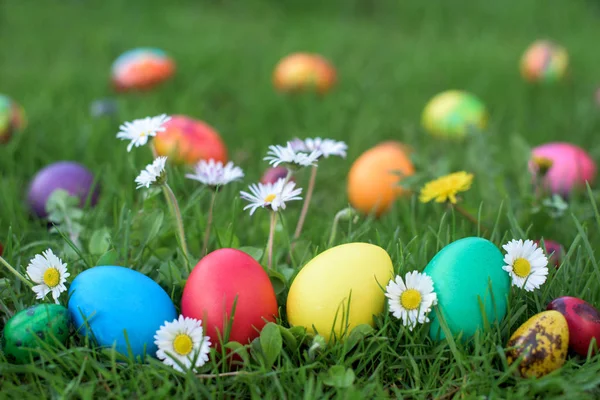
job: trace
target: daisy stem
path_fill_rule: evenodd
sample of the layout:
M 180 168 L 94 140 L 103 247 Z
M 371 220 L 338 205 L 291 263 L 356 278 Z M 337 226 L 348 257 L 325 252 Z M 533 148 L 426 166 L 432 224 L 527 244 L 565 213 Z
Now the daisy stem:
M 305 220 L 311 200 L 314 189 L 316 179 L 317 171 L 317 166 L 313 166 L 312 169 L 307 191 L 306 197 L 301 212 L 296 228 L 294 235 L 294 239 L 299 239 Z
M 284 186 L 289 182 L 293 174 L 293 170 L 291 169 L 287 169 L 287 174 L 284 181 Z
M 165 197 L 170 208 L 175 218 L 178 232 L 179 243 L 186 259 L 186 264 L 190 273 L 191 271 L 189 260 L 189 254 L 185 238 L 185 233 L 181 214 L 179 206 L 174 194 L 170 187 L 166 182 L 162 186 Z
M 329 239 L 328 243 L 328 247 L 331 247 L 337 235 L 337 230 L 339 222 L 342 216 L 344 216 L 344 213 L 346 213 L 346 209 L 344 209 L 337 213 L 336 214 L 333 221 L 332 228 Z
M 469 213 L 463 208 L 457 204 L 453 204 L 449 203 L 450 207 L 452 208 L 471 222 L 477 227 L 481 226 L 482 229 L 484 234 L 488 232 L 488 230 L 485 226 L 481 225 L 479 221 L 473 216 Z
M 274 211 L 271 212 L 270 224 L 270 228 L 268 241 L 267 245 L 268 261 L 268 269 L 271 270 L 272 268 L 273 251 L 274 235 L 275 230 L 277 213 Z
M 203 247 L 201 255 L 202 256 L 206 255 L 207 251 L 210 232 L 212 223 L 214 206 L 217 192 L 216 188 L 212 194 L 207 220 L 207 224 L 204 236 L 203 245 Z
M 30 281 L 29 281 L 21 274 L 7 262 L 4 258 L 0 256 L 0 263 L 1 263 L 12 273 L 19 279 L 32 289 L 33 285 Z
M 150 147 L 153 157 L 153 159 L 156 159 L 158 156 L 158 154 L 155 148 L 154 143 L 153 143 L 148 147 Z

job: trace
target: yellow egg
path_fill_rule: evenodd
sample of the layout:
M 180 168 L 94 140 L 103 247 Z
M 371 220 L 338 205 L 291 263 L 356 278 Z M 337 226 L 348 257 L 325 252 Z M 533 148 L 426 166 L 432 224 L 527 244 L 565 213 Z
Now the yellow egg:
M 541 377 L 561 367 L 565 363 L 569 341 L 569 332 L 566 320 L 560 312 L 551 310 L 542 312 L 533 316 L 517 329 L 511 337 L 507 345 L 507 360 L 509 365 L 523 357 L 518 370 L 523 377 Z
M 385 303 L 384 289 L 392 277 L 393 269 L 391 259 L 385 250 L 378 246 L 365 243 L 350 243 L 331 248 L 308 262 L 298 274 L 291 285 L 287 300 L 287 314 L 289 322 L 292 326 L 304 326 L 308 332 L 321 334 L 327 341 L 343 339 L 343 335 L 349 332 L 355 327 L 362 324 L 373 325 L 373 315 L 383 312 Z

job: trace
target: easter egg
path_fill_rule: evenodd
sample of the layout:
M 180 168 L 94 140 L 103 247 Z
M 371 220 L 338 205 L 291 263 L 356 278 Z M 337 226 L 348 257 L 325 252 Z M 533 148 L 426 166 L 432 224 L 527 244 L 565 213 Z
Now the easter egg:
M 278 166 L 278 167 L 269 168 L 266 170 L 261 178 L 260 182 L 264 184 L 277 182 L 280 179 L 284 179 L 287 177 L 288 171 L 285 167 Z M 288 180 L 294 182 L 295 180 L 293 176 Z
M 329 91 L 336 81 L 336 71 L 329 61 L 317 54 L 301 53 L 294 53 L 282 59 L 276 66 L 273 75 L 273 82 L 277 90 L 288 92 L 308 89 L 312 89 L 322 93 Z
M 39 304 L 23 310 L 19 312 L 9 319 L 4 328 L 2 340 L 2 349 L 8 361 L 15 363 L 27 363 L 33 355 L 35 358 L 35 353 L 30 350 L 45 346 L 43 344 L 52 347 L 59 343 L 64 344 L 69 336 L 69 315 L 67 309 L 62 306 L 55 304 Z
M 0 94 L 0 144 L 6 143 L 11 139 L 14 134 L 18 133 L 24 129 L 27 123 L 25 113 L 22 107 L 17 103 L 7 96 Z
M 4 247 L 3 246 L 1 242 L 0 243 L 0 256 L 4 255 L 3 254 Z
M 384 288 L 393 277 L 393 268 L 391 260 L 386 251 L 378 246 L 366 243 L 349 243 L 330 248 L 309 261 L 296 276 L 289 290 L 287 301 L 287 314 L 289 323 L 293 326 L 303 326 L 311 333 L 318 333 L 328 341 L 341 340 L 345 333 L 362 324 L 374 325 L 373 316 L 383 312 L 385 303 Z
M 537 147 L 532 150 L 532 156 L 550 160 L 553 163 L 543 178 L 542 183 L 545 189 L 553 193 L 565 196 L 569 195 L 574 190 L 580 190 L 584 189 L 587 181 L 591 186 L 594 182 L 597 171 L 597 167 L 595 162 L 585 150 L 573 144 L 562 142 L 552 142 Z M 532 160 L 530 163 L 530 171 L 535 176 L 538 172 L 535 164 Z
M 89 198 L 90 203 L 93 207 L 96 203 L 100 192 L 98 184 L 94 182 L 94 176 L 87 168 L 75 162 L 66 161 L 62 161 L 48 165 L 37 173 L 29 185 L 27 198 L 29 206 L 34 213 L 40 217 L 48 216 L 45 207 L 48 199 L 55 190 L 61 189 L 67 191 L 70 195 L 79 197 L 80 201 L 80 206 L 84 206 Z
M 186 116 L 179 115 L 175 115 L 162 126 L 166 129 L 158 133 L 154 139 L 153 144 L 156 151 L 159 156 L 168 156 L 170 161 L 179 164 L 186 164 L 191 165 L 196 163 L 201 160 L 210 160 L 221 161 L 224 165 L 227 161 L 227 150 L 225 145 L 220 136 L 214 128 L 203 122 Z
M 544 311 L 530 318 L 515 331 L 508 341 L 506 355 L 509 366 L 522 357 L 518 370 L 522 377 L 541 377 L 561 367 L 565 363 L 569 341 L 569 330 L 565 319 L 562 314 L 557 311 Z
M 547 40 L 540 40 L 535 42 L 527 48 L 521 59 L 520 67 L 523 78 L 530 82 L 550 83 L 559 81 L 566 74 L 568 65 L 568 55 L 566 51 L 562 46 Z
M 546 249 L 546 253 L 549 258 L 549 263 L 555 266 L 555 267 L 559 267 L 560 263 L 561 263 L 564 252 L 563 248 L 561 244 L 555 241 L 547 239 L 544 239 L 544 244 Z M 541 241 L 534 241 L 539 247 L 543 247 Z
M 564 317 L 567 323 L 569 331 L 569 347 L 577 353 L 583 356 L 587 356 L 592 339 L 595 339 L 596 346 L 600 348 L 600 313 L 590 304 L 578 298 L 565 296 L 556 299 L 549 303 L 547 309 L 560 312 Z
M 457 335 L 462 332 L 463 340 L 471 337 L 479 330 L 483 330 L 485 326 L 485 321 L 492 323 L 503 319 L 507 310 L 507 298 L 510 286 L 509 274 L 502 269 L 504 264 L 501 252 L 493 243 L 485 239 L 477 237 L 468 237 L 453 242 L 441 249 L 426 266 L 424 272 L 433 279 L 435 291 L 438 299 L 438 309 L 441 313 L 451 333 Z M 431 320 L 429 336 L 434 340 L 445 338 L 445 334 L 442 330 L 439 319 L 433 311 L 429 316 Z
M 356 209 L 366 214 L 374 213 L 377 217 L 389 209 L 395 200 L 408 192 L 400 186 L 400 181 L 404 177 L 413 175 L 415 171 L 406 147 L 398 142 L 384 142 L 366 151 L 354 161 L 348 174 L 347 189 L 350 204 Z
M 175 71 L 175 63 L 164 51 L 154 48 L 137 48 L 125 52 L 118 57 L 114 62 L 112 66 L 112 83 L 117 91 L 122 91 L 148 89 L 155 86 L 171 77 Z
M 268 322 L 274 322 L 278 314 L 278 306 L 274 290 L 268 275 L 260 264 L 249 255 L 239 250 L 227 248 L 223 248 L 210 253 L 200 260 L 191 273 L 184 288 L 181 306 L 183 315 L 201 320 L 212 343 L 219 344 L 224 338 L 225 330 L 232 318 L 228 340 L 246 344 L 258 336 L 261 329 Z
M 482 131 L 486 128 L 488 116 L 484 104 L 475 96 L 464 91 L 454 90 L 450 90 L 441 93 L 433 97 L 427 104 L 424 109 L 422 116 L 422 124 L 426 131 L 435 137 L 458 139 L 464 138 L 469 132 L 478 132 Z
M 127 356 L 130 350 L 134 357 L 146 355 L 155 356 L 157 349 L 154 340 L 155 333 L 165 321 L 173 321 L 177 316 L 175 307 L 168 294 L 154 281 L 145 275 L 132 269 L 116 266 L 98 266 L 86 270 L 76 276 L 69 288 L 68 308 L 77 331 L 95 341 L 98 346 L 110 348 L 114 345 L 119 353 Z

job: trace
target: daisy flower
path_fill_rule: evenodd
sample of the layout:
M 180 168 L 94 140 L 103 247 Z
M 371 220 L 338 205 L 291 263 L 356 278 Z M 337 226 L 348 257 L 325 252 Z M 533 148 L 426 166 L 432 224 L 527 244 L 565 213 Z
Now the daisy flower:
M 436 202 L 441 203 L 448 201 L 453 204 L 457 203 L 456 195 L 460 192 L 468 191 L 473 181 L 473 174 L 462 171 L 460 171 L 439 178 L 429 182 L 421 189 L 419 200 L 424 203 L 430 202 L 435 199 Z
M 154 342 L 158 348 L 156 355 L 165 364 L 171 366 L 178 371 L 185 372 L 180 363 L 187 369 L 192 369 L 203 366 L 207 362 L 211 344 L 210 337 L 204 335 L 204 333 L 201 321 L 180 315 L 178 319 L 168 322 L 161 326 L 154 337 Z
M 144 146 L 148 142 L 148 138 L 156 136 L 157 133 L 165 131 L 163 124 L 172 119 L 165 114 L 153 117 L 147 117 L 143 119 L 137 119 L 132 122 L 126 122 L 120 126 L 120 130 L 117 134 L 117 138 L 124 140 L 131 140 L 127 148 L 128 153 L 134 147 Z
M 346 152 L 348 147 L 346 143 L 341 141 L 337 141 L 330 139 L 323 139 L 318 137 L 316 138 L 308 138 L 303 141 L 299 139 L 292 141 L 292 145 L 297 151 L 312 152 L 316 151 L 320 152 L 322 157 L 327 158 L 330 156 L 338 156 L 344 158 L 346 157 Z
M 269 164 L 275 167 L 281 164 L 288 166 L 304 167 L 309 166 L 315 166 L 321 154 L 319 151 L 312 151 L 309 153 L 300 151 L 295 148 L 292 142 L 288 142 L 286 146 L 273 145 L 269 146 L 269 150 L 264 160 L 269 161 Z
M 198 181 L 208 186 L 215 187 L 225 185 L 231 182 L 239 180 L 245 176 L 241 168 L 234 166 L 233 162 L 228 162 L 224 167 L 222 161 L 215 162 L 214 158 L 208 161 L 202 160 L 195 165 L 193 174 L 186 174 L 185 176 L 190 179 Z
M 432 279 L 424 273 L 415 271 L 406 273 L 404 282 L 398 274 L 394 280 L 391 280 L 387 286 L 385 295 L 388 299 L 389 308 L 395 317 L 402 320 L 403 325 L 407 326 L 411 331 L 419 323 L 424 323 L 429 322 L 427 315 L 431 310 L 432 306 L 437 305 L 437 296 L 434 290 L 434 284 Z
M 36 294 L 36 299 L 41 299 L 51 292 L 55 303 L 58 304 L 58 299 L 61 293 L 66 290 L 65 281 L 70 275 L 67 271 L 67 264 L 63 263 L 61 259 L 55 255 L 50 248 L 44 252 L 35 256 L 30 262 L 27 268 L 27 274 L 32 281 L 37 284 L 32 289 Z
M 286 202 L 303 199 L 299 196 L 301 193 L 303 188 L 295 188 L 295 182 L 289 182 L 285 183 L 285 178 L 280 178 L 277 182 L 264 184 L 260 183 L 251 185 L 249 187 L 251 193 L 242 191 L 240 194 L 242 198 L 251 202 L 243 210 L 250 208 L 250 216 L 260 207 L 264 208 L 268 206 L 274 211 L 286 208 Z
M 153 184 L 157 183 L 159 184 L 164 181 L 166 177 L 165 166 L 166 161 L 168 157 L 158 157 L 142 171 L 138 177 L 137 176 L 134 182 L 138 184 L 137 189 L 144 187 L 149 188 Z
M 532 291 L 538 288 L 545 283 L 548 273 L 548 267 L 547 269 L 548 260 L 543 251 L 536 243 L 531 240 L 513 240 L 502 246 L 507 253 L 504 258 L 505 266 L 501 267 L 510 274 L 512 279 L 512 285 L 525 289 L 527 291 Z

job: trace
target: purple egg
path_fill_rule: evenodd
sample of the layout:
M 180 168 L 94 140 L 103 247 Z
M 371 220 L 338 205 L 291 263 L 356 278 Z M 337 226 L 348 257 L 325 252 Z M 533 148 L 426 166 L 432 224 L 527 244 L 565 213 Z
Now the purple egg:
M 570 143 L 558 142 L 554 142 L 539 146 L 533 149 L 532 153 L 534 157 L 540 157 L 552 160 L 552 165 L 544 177 L 544 187 L 554 193 L 567 196 L 572 190 L 585 188 L 586 180 L 591 186 L 596 176 L 597 169 L 596 164 L 587 152 L 581 148 Z M 530 168 L 533 174 L 537 173 L 534 165 L 532 161 Z
M 38 172 L 31 182 L 28 191 L 27 200 L 32 211 L 40 217 L 46 217 L 47 213 L 45 209 L 46 203 L 51 194 L 56 190 L 61 189 L 67 191 L 70 195 L 79 197 L 81 207 L 85 204 L 89 196 L 91 205 L 95 205 L 99 194 L 99 189 L 98 184 L 93 188 L 94 180 L 94 177 L 88 169 L 78 163 L 67 161 L 61 161 L 49 165 Z M 89 194 L 93 189 L 93 193 Z

